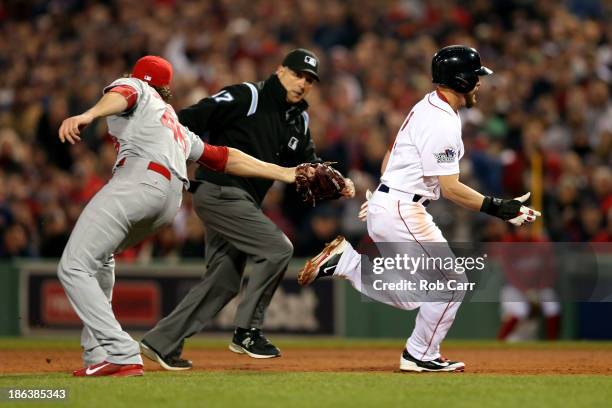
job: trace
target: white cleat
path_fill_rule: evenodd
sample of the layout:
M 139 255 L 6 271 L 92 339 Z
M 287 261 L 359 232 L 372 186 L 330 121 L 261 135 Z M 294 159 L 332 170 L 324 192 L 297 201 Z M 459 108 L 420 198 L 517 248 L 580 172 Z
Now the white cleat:
M 410 355 L 407 350 L 404 350 L 400 359 L 400 371 L 417 372 L 463 372 L 465 368 L 465 364 L 463 362 L 451 361 L 441 358 L 429 361 L 424 361 L 418 360 Z

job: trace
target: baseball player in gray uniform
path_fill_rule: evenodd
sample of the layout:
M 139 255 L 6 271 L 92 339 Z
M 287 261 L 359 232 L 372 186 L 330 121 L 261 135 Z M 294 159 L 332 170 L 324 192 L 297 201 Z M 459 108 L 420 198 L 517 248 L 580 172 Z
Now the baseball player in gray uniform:
M 180 123 L 172 106 L 167 103 L 170 96 L 169 86 L 172 76 L 172 67 L 166 60 L 155 56 L 147 56 L 137 60 L 130 77 L 118 79 L 104 89 L 104 95 L 93 107 L 84 113 L 64 120 L 59 130 L 59 137 L 62 142 L 74 143 L 80 141 L 80 130 L 98 117 L 107 117 L 108 130 L 114 139 L 118 155 L 112 178 L 91 200 L 80 215 L 58 265 L 58 276 L 73 307 L 84 324 L 81 339 L 84 367 L 73 372 L 74 376 L 143 376 L 143 369 L 139 346 L 121 327 L 111 308 L 112 291 L 114 283 L 114 253 L 139 242 L 160 227 L 171 222 L 180 207 L 183 188 L 188 188 L 186 160 L 195 161 L 212 169 L 246 177 L 259 177 L 288 182 L 295 181 L 295 168 L 286 168 L 260 161 L 235 149 L 207 144 Z

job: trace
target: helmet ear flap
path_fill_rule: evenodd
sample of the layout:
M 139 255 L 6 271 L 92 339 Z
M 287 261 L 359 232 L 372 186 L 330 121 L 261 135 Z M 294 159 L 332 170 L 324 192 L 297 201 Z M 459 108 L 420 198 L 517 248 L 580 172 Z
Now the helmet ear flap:
M 478 81 L 478 76 L 474 73 L 458 73 L 453 79 L 451 88 L 460 93 L 465 93 L 469 92 L 474 89 Z

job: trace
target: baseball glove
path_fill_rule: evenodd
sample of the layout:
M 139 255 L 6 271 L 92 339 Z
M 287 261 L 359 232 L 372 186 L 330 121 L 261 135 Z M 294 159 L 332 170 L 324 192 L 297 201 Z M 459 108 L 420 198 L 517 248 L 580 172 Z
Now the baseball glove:
M 340 198 L 346 186 L 345 180 L 341 173 L 331 167 L 332 162 L 327 162 L 323 163 L 305 163 L 301 164 L 296 167 L 296 189 L 304 201 L 315 206 L 316 202 L 322 200 L 328 200 Z

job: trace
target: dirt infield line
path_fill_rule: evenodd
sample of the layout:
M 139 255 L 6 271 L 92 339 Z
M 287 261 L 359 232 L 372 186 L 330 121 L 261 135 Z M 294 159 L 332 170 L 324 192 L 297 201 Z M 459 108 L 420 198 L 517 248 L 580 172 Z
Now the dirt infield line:
M 336 349 L 286 349 L 280 359 L 256 360 L 243 355 L 235 355 L 228 350 L 212 349 L 199 349 L 186 351 L 184 357 L 191 359 L 194 364 L 194 370 L 209 371 L 297 372 L 389 372 L 398 371 L 399 358 L 401 350 L 387 349 L 340 348 Z M 449 347 L 443 350 L 446 357 L 466 362 L 466 374 L 587 374 L 612 375 L 612 350 L 608 349 L 597 350 L 591 349 L 482 349 Z M 0 350 L 0 374 L 70 372 L 82 365 L 79 351 L 47 350 Z M 159 366 L 145 359 L 145 370 L 150 371 L 162 371 Z

